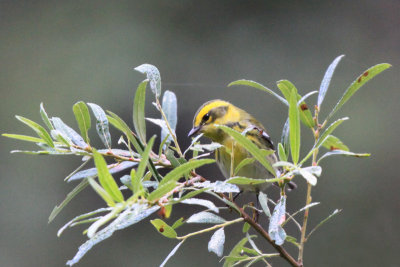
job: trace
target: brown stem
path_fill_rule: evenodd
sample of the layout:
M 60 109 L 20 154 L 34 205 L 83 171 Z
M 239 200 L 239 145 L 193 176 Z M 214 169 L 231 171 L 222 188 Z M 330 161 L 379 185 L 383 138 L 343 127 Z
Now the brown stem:
M 276 244 L 275 243 L 271 238 L 269 234 L 255 221 L 241 208 L 239 208 L 242 218 L 243 216 L 244 221 L 248 223 L 262 236 L 278 251 L 282 258 L 283 258 L 291 264 L 291 266 L 300 267 L 303 265 L 301 263 L 296 261 L 283 247 Z
M 244 209 L 239 207 L 235 202 L 232 202 L 236 207 L 239 212 L 240 215 L 244 220 L 246 222 L 250 225 L 263 237 L 278 251 L 281 257 L 291 264 L 291 266 L 297 267 L 301 267 L 303 266 L 301 262 L 297 262 L 283 247 L 276 244 L 275 243 L 267 232 L 250 216 L 244 211 Z M 230 201 L 224 194 L 218 194 L 222 197 Z

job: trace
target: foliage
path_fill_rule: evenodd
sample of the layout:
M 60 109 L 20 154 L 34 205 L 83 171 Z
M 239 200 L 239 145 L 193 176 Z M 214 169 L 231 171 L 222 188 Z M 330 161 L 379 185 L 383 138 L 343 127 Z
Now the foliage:
M 74 265 L 94 246 L 108 238 L 116 231 L 132 225 L 151 216 L 158 210 L 161 217 L 149 221 L 162 236 L 180 241 L 160 266 L 164 266 L 186 240 L 200 234 L 213 232 L 207 248 L 224 261 L 224 266 L 234 266 L 245 263 L 247 267 L 261 260 L 270 267 L 269 258 L 279 256 L 294 266 L 303 266 L 304 245 L 313 232 L 341 210 L 336 210 L 307 233 L 307 224 L 310 208 L 319 203 L 311 203 L 311 188 L 316 185 L 322 170 L 319 162 L 328 156 L 341 155 L 357 157 L 370 156 L 365 153 L 354 153 L 337 137 L 331 134 L 347 117 L 330 122 L 331 117 L 369 80 L 391 66 L 387 64 L 376 65 L 363 72 L 349 87 L 325 120 L 319 122 L 320 109 L 328 90 L 333 73 L 343 56 L 338 56 L 326 71 L 319 90 L 301 96 L 294 85 L 286 80 L 278 81 L 277 85 L 283 96 L 254 81 L 242 80 L 234 81 L 228 86 L 241 85 L 256 88 L 274 96 L 287 108 L 288 118 L 283 129 L 281 141 L 277 147 L 280 161 L 272 166 L 265 159 L 268 152 L 261 150 L 240 133 L 226 126 L 218 126 L 247 149 L 254 158 L 245 160 L 237 166 L 234 175 L 244 166 L 257 160 L 276 176 L 270 179 L 262 180 L 234 176 L 226 181 L 209 182 L 206 175 L 200 175 L 195 169 L 215 162 L 211 159 L 201 159 L 222 145 L 214 143 L 200 145 L 198 137 L 194 138 L 190 146 L 182 153 L 175 132 L 177 121 L 177 102 L 175 93 L 166 90 L 162 98 L 161 77 L 157 68 L 146 63 L 134 69 L 148 76 L 139 85 L 133 101 L 133 124 L 135 132 L 117 115 L 109 111 L 105 112 L 99 105 L 80 101 L 72 106 L 80 134 L 57 117 L 49 117 L 41 103 L 40 114 L 47 129 L 35 122 L 21 116 L 15 117 L 36 132 L 37 137 L 14 134 L 2 134 L 7 137 L 35 143 L 40 147 L 38 151 L 11 151 L 17 153 L 56 155 L 73 155 L 82 157 L 83 163 L 66 178 L 66 182 L 80 182 L 50 214 L 49 223 L 79 193 L 89 186 L 104 200 L 104 207 L 77 216 L 60 229 L 59 236 L 68 228 L 87 224 L 85 232 L 88 239 L 79 249 L 76 255 L 66 265 Z M 231 198 L 232 192 L 240 192 L 236 185 L 278 182 L 282 196 L 276 203 L 261 192 L 258 197 L 261 207 L 261 211 L 249 205 L 240 206 Z M 305 179 L 308 185 L 305 207 L 289 215 L 286 209 L 286 203 L 290 203 L 290 196 L 286 196 L 285 185 L 298 176 Z M 179 218 L 173 223 L 167 223 L 175 204 L 203 206 L 204 210 L 191 215 L 188 219 Z M 224 256 L 225 235 L 229 235 L 228 225 L 243 224 L 244 237 Z M 145 97 L 148 84 L 154 95 L 154 103 L 160 114 L 160 119 L 145 118 Z M 315 142 L 305 156 L 300 155 L 301 123 L 313 134 Z M 161 126 L 160 147 L 154 148 L 155 135 L 147 140 L 146 131 L 146 120 Z M 93 148 L 88 134 L 92 121 L 89 109 L 93 113 L 96 122 L 95 127 L 105 148 Z M 177 234 L 180 226 L 193 223 L 212 225 L 184 235 Z M 264 214 L 269 220 L 269 229 L 263 229 L 253 217 L 249 215 L 249 211 Z M 258 236 L 270 243 L 273 251 L 269 253 L 262 252 L 256 245 L 253 239 Z M 238 214 L 234 220 L 225 220 L 223 212 L 227 208 L 215 206 L 222 201 Z M 291 220 L 299 229 L 298 238 L 286 235 L 285 226 Z M 120 131 L 119 148 L 113 148 L 109 125 Z M 295 245 L 299 251 L 297 261 L 285 250 L 285 242 Z M 318 92 L 318 100 L 312 113 L 306 102 L 307 98 Z M 125 170 L 130 170 L 130 175 L 122 176 L 119 182 L 115 175 Z M 84 169 L 86 164 L 93 160 L 95 168 Z M 319 157 L 318 153 L 321 148 L 328 148 L 328 152 Z M 198 198 L 206 194 L 210 195 L 214 201 Z M 303 215 L 301 224 L 295 217 Z M 250 235 L 248 231 L 253 231 L 258 235 Z M 160 170 L 166 170 L 165 175 L 160 174 Z M 188 156 L 191 150 L 192 157 Z

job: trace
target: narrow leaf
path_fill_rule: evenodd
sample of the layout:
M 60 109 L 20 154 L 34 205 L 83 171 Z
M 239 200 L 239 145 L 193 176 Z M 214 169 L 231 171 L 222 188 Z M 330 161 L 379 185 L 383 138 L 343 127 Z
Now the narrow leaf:
M 361 74 L 348 88 L 343 95 L 339 101 L 328 116 L 327 120 L 343 106 L 354 94 L 356 92 L 366 83 L 371 79 L 383 71 L 390 67 L 391 67 L 391 65 L 386 63 L 382 63 L 374 66 L 368 69 Z
M 176 238 L 177 236 L 177 234 L 175 230 L 170 226 L 160 219 L 153 219 L 155 220 L 150 220 L 151 224 L 155 227 L 157 231 L 166 237 L 171 238 Z
M 338 138 L 332 135 L 329 135 L 328 137 L 322 145 L 323 146 L 328 149 L 331 150 L 340 150 L 349 151 L 349 148 Z
M 278 153 L 280 161 L 287 161 L 287 157 L 283 146 L 282 143 L 278 143 Z
M 99 196 L 103 198 L 103 199 L 109 206 L 114 207 L 115 205 L 115 203 L 112 196 L 103 188 L 91 177 L 90 176 L 87 180 L 94 190 Z
M 72 260 L 68 261 L 67 265 L 71 266 L 77 263 L 92 247 L 106 239 L 110 237 L 115 231 L 123 229 L 132 225 L 146 218 L 152 214 L 159 209 L 159 206 L 154 206 L 150 208 L 144 204 L 134 204 L 123 212 L 112 222 L 107 226 L 99 231 L 90 239 L 80 246 L 78 251 Z
M 48 221 L 48 223 L 52 222 L 54 219 L 69 202 L 78 194 L 85 188 L 89 185 L 88 181 L 87 180 L 83 180 L 69 193 L 67 195 L 65 199 L 57 206 L 55 206 L 50 215 Z
M 314 186 L 317 184 L 317 178 L 310 172 L 304 169 L 299 169 L 299 173 L 307 180 L 307 182 Z
M 54 128 L 44 108 L 43 103 L 43 101 L 40 105 L 40 114 L 42 118 L 43 121 L 48 128 L 50 130 L 54 130 Z
M 54 147 L 54 144 L 48 132 L 41 126 L 35 122 L 21 116 L 16 116 L 16 118 L 34 130 L 38 136 L 46 142 L 50 147 Z
M 227 181 L 217 181 L 213 183 L 212 183 L 209 181 L 204 181 L 206 182 L 195 183 L 195 187 L 210 189 L 216 193 L 238 193 L 241 191 L 240 190 L 236 185 L 228 183 L 225 182 Z
M 149 80 L 150 84 L 150 88 L 157 98 L 161 95 L 161 78 L 159 70 L 154 66 L 150 64 L 143 64 L 133 69 L 146 75 L 148 80 Z
M 44 140 L 40 138 L 23 135 L 15 134 L 3 134 L 1 135 L 10 138 L 26 141 L 30 142 L 39 143 L 46 143 L 45 140 Z
M 134 100 L 133 113 L 133 119 L 134 127 L 138 136 L 142 142 L 142 143 L 146 143 L 146 134 L 145 113 L 145 104 L 146 88 L 148 81 L 149 80 L 143 80 L 139 85 L 136 91 Z
M 286 196 L 281 196 L 280 200 L 275 207 L 272 215 L 270 221 L 268 232 L 271 237 L 275 242 L 275 244 L 279 245 L 283 245 L 284 242 L 286 238 L 286 234 L 284 230 L 281 225 L 283 224 L 285 220 L 286 206 Z
M 316 92 L 311 92 L 302 98 L 298 93 L 296 88 L 293 83 L 287 80 L 282 80 L 277 82 L 277 85 L 280 90 L 287 100 L 289 103 L 290 101 L 291 94 L 294 90 L 295 91 L 297 95 L 297 101 L 299 102 L 298 106 L 300 119 L 307 127 L 311 128 L 315 126 L 315 122 L 314 121 L 310 110 L 308 106 L 304 101 L 306 98 L 315 93 Z
M 189 198 L 182 201 L 180 201 L 180 203 L 192 205 L 199 205 L 207 208 L 212 211 L 216 213 L 219 213 L 219 210 L 212 201 L 207 200 L 203 199 L 193 198 Z
M 282 145 L 283 145 L 286 157 L 288 158 L 290 150 L 290 142 L 289 137 L 290 133 L 289 118 L 287 118 L 287 119 L 282 130 L 281 141 Z
M 160 186 L 171 181 L 178 181 L 179 179 L 190 171 L 206 164 L 210 164 L 215 162 L 215 160 L 209 159 L 202 159 L 200 160 L 195 160 L 187 162 L 177 167 L 168 173 L 163 179 L 160 183 Z
M 134 147 L 135 149 L 138 153 L 142 153 L 143 152 L 143 148 L 142 147 L 138 142 L 138 141 L 127 124 L 117 115 L 114 113 L 110 111 L 106 111 L 111 115 L 106 117 L 112 125 L 119 130 L 125 134 L 129 141 Z
M 151 151 L 155 138 L 155 136 L 153 136 L 149 141 L 142 155 L 141 161 L 138 167 L 136 174 L 140 180 L 144 175 L 145 171 L 148 164 L 150 154 L 152 150 Z
M 332 123 L 324 132 L 319 138 L 315 146 L 317 148 L 318 148 L 326 141 L 328 137 L 340 124 L 344 122 L 344 121 L 349 119 L 348 117 L 344 117 L 344 118 L 339 119 Z
M 220 224 L 226 222 L 223 218 L 219 216 L 209 212 L 204 211 L 192 215 L 186 222 L 189 223 L 201 223 Z
M 147 198 L 148 201 L 152 202 L 159 199 L 171 191 L 176 187 L 176 182 L 175 180 L 171 180 L 171 181 L 162 184 L 160 183 L 156 190 L 155 190 L 149 194 L 149 195 Z
M 232 177 L 225 181 L 228 183 L 240 185 L 256 185 L 261 184 L 266 182 L 265 179 L 258 179 L 243 177 Z
M 332 62 L 326 71 L 323 79 L 320 86 L 317 104 L 317 105 L 320 109 L 320 107 L 324 99 L 329 87 L 331 79 L 336 68 L 341 59 L 345 56 L 344 55 L 340 55 Z
M 74 144 L 82 148 L 84 148 L 88 147 L 88 145 L 80 135 L 73 129 L 64 123 L 60 118 L 56 117 L 52 117 L 51 120 L 53 124 L 55 129 L 61 133 L 64 139 L 66 138 L 67 140 L 66 139 L 67 143 L 69 138 Z
M 183 243 L 186 239 L 183 240 L 174 247 L 174 248 L 168 255 L 160 265 L 160 267 L 164 267 L 168 260 L 176 253 L 179 248 Z
M 126 161 L 122 161 L 124 162 L 109 164 L 111 165 L 107 165 L 108 170 L 109 168 L 109 173 L 112 174 L 120 172 L 127 169 L 131 168 L 136 165 L 137 165 L 137 162 Z M 93 177 L 97 176 L 98 172 L 98 168 L 88 168 L 90 169 L 83 170 L 76 173 L 71 176 L 68 180 L 68 182 L 77 180 L 89 177 Z
M 218 257 L 222 257 L 223 253 L 224 246 L 225 240 L 225 235 L 224 228 L 220 228 L 213 234 L 208 244 L 208 251 L 211 252 L 215 253 Z
M 167 119 L 169 125 L 173 131 L 174 133 L 175 131 L 177 123 L 177 100 L 176 95 L 172 92 L 168 90 L 165 92 L 163 96 L 162 103 L 162 109 Z M 168 140 L 172 140 L 172 136 L 171 136 L 173 133 L 169 133 L 169 131 L 165 131 L 162 127 L 161 136 L 161 140 L 162 140 L 169 134 Z
M 217 126 L 235 139 L 235 141 L 245 148 L 248 152 L 266 168 L 269 172 L 275 176 L 275 171 L 271 164 L 268 160 L 265 151 L 257 147 L 252 141 L 248 139 L 240 133 L 229 127 L 223 125 Z M 273 149 L 269 153 L 273 154 Z
M 101 107 L 96 104 L 92 103 L 88 103 L 88 104 L 91 108 L 94 115 L 96 119 L 96 129 L 99 136 L 103 143 L 107 148 L 111 149 L 111 136 L 109 132 L 109 123 L 106 115 L 104 111 Z
M 280 101 L 286 105 L 288 105 L 288 102 L 283 98 L 276 93 L 270 89 L 261 84 L 254 81 L 248 80 L 239 80 L 232 82 L 229 85 L 228 83 L 228 87 L 235 85 L 243 85 L 255 88 L 268 93 L 274 96 Z
M 299 112 L 297 106 L 297 93 L 296 91 L 292 91 L 289 103 L 289 122 L 290 128 L 289 133 L 290 131 L 290 142 L 291 154 L 294 165 L 298 163 L 300 148 L 300 129 Z
M 320 157 L 317 163 L 318 164 L 323 159 L 330 156 L 339 155 L 347 156 L 358 157 L 368 157 L 372 154 L 366 153 L 355 153 L 347 151 L 341 150 L 333 150 L 335 151 L 328 152 L 324 154 L 324 155 Z
M 95 164 L 98 171 L 98 175 L 100 183 L 102 186 L 108 193 L 113 199 L 114 201 L 119 202 L 123 202 L 124 200 L 123 196 L 116 183 L 114 179 L 111 175 L 107 167 L 106 161 L 105 160 L 102 155 L 97 152 L 97 150 L 93 149 L 93 155 Z
M 262 192 L 259 192 L 258 199 L 261 206 L 265 214 L 269 217 L 271 217 L 271 215 L 268 205 L 268 200 L 267 195 Z
M 77 121 L 81 134 L 84 139 L 86 143 L 89 143 L 88 131 L 91 127 L 91 121 L 89 111 L 86 104 L 84 102 L 80 101 L 73 105 L 73 112 Z
M 334 212 L 325 219 L 318 224 L 318 225 L 314 227 L 315 228 L 311 230 L 306 239 L 308 239 L 315 231 L 316 230 L 326 222 L 330 219 L 337 214 L 341 212 L 341 210 L 337 209 L 335 210 L 334 211 Z
M 245 258 L 247 258 L 247 256 L 242 256 L 242 252 L 244 249 L 245 244 L 248 242 L 248 237 L 244 237 L 236 244 L 227 257 L 224 257 L 225 261 L 223 267 L 228 267 L 233 266 L 234 263 L 238 260 Z M 251 236 L 249 237 L 255 237 L 255 235 Z
M 236 167 L 234 171 L 234 175 L 238 174 L 239 171 L 244 167 L 250 164 L 252 164 L 255 160 L 255 158 L 246 158 L 242 160 Z
M 184 224 L 184 218 L 182 217 L 180 218 L 174 222 L 174 223 L 171 227 L 174 229 L 176 229 Z

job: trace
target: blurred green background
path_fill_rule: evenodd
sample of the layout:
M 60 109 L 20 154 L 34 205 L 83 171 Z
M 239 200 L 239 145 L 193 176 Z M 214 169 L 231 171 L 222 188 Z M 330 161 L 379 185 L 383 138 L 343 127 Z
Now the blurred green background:
M 43 101 L 50 116 L 58 116 L 77 129 L 71 107 L 78 100 L 96 103 L 105 109 L 111 110 L 130 122 L 133 96 L 136 86 L 145 76 L 133 71 L 133 67 L 148 62 L 160 68 L 164 89 L 177 93 L 179 118 L 176 134 L 185 148 L 189 142 L 186 133 L 190 130 L 193 114 L 203 102 L 216 98 L 225 99 L 249 111 L 266 126 L 272 139 L 278 141 L 287 113 L 286 108 L 274 98 L 256 89 L 225 86 L 231 81 L 243 78 L 255 80 L 277 91 L 275 81 L 287 78 L 296 85 L 301 94 L 318 89 L 325 70 L 334 58 L 342 53 L 346 55 L 338 67 L 322 108 L 322 116 L 326 115 L 350 83 L 367 68 L 378 63 L 387 62 L 394 66 L 371 81 L 336 114 L 336 118 L 347 116 L 352 118 L 337 129 L 336 133 L 354 152 L 369 152 L 373 154 L 369 159 L 330 158 L 323 163 L 323 174 L 313 192 L 313 200 L 323 203 L 311 210 L 310 228 L 337 208 L 343 209 L 342 213 L 317 231 L 306 245 L 305 266 L 399 266 L 399 203 L 398 154 L 399 114 L 400 2 L 396 0 L 372 1 L 350 1 L 54 1 L 0 1 L 0 47 L 1 133 L 33 134 L 13 117 L 18 114 L 40 122 L 39 105 Z M 9 150 L 35 148 L 30 144 L 1 137 L 0 141 L 1 151 L 0 208 L 0 266 L 61 266 L 76 253 L 78 246 L 86 240 L 81 228 L 69 230 L 57 239 L 56 232 L 67 221 L 77 215 L 104 204 L 90 189 L 79 195 L 51 224 L 47 224 L 48 215 L 74 186 L 62 181 L 81 160 L 73 157 L 55 157 L 9 154 Z M 176 243 L 157 234 L 148 221 L 119 232 L 96 247 L 85 256 L 78 266 L 158 266 Z M 210 234 L 187 241 L 167 266 L 219 266 L 218 257 L 207 252 L 207 244 Z M 305 181 L 298 179 L 299 189 L 291 194 L 288 203 L 288 211 L 294 211 L 305 203 Z M 225 250 L 226 254 L 241 237 L 240 228 L 232 228 Z M 158 116 L 151 104 L 148 93 L 147 112 L 150 117 Z M 213 166 L 210 171 L 201 171 L 221 180 L 221 174 Z M 310 134 L 304 132 L 304 147 L 310 144 Z M 148 135 L 160 133 L 157 128 L 149 125 Z M 93 128 L 90 137 L 100 147 L 100 143 Z M 276 260 L 274 266 L 288 266 L 281 260 Z M 119 135 L 113 131 L 113 142 L 116 146 Z

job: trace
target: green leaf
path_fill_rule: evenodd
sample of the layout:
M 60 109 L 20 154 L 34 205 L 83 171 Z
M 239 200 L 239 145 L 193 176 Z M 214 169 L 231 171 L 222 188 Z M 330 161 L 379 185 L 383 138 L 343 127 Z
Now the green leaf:
M 177 236 L 177 234 L 175 230 L 170 226 L 160 219 L 153 219 L 155 220 L 150 220 L 151 224 L 156 228 L 156 230 L 164 236 L 170 238 L 176 238 Z
M 296 238 L 291 236 L 287 235 L 285 241 L 286 241 L 293 244 L 294 245 L 298 248 L 300 248 L 300 244 L 298 243 Z
M 200 160 L 193 160 L 185 163 L 177 167 L 168 173 L 163 179 L 160 183 L 160 186 L 167 183 L 171 181 L 177 182 L 179 179 L 190 171 L 206 164 L 210 164 L 215 162 L 215 160 L 211 159 L 202 159 Z
M 229 85 L 228 83 L 228 87 L 235 85 L 243 85 L 255 88 L 268 93 L 274 96 L 280 101 L 286 105 L 288 106 L 288 101 L 287 101 L 276 93 L 270 89 L 261 84 L 254 81 L 241 79 L 243 80 L 238 80 L 230 83 Z
M 161 78 L 159 70 L 154 66 L 150 64 L 143 64 L 133 69 L 139 72 L 145 74 L 150 83 L 150 87 L 157 99 L 161 94 Z
M 49 217 L 48 222 L 49 223 L 53 221 L 54 219 L 69 202 L 78 194 L 85 188 L 89 185 L 89 184 L 88 180 L 83 180 L 69 193 L 67 194 L 66 198 L 62 201 L 60 205 L 54 207 L 54 208 Z
M 43 121 L 48 128 L 50 130 L 54 130 L 54 128 L 44 108 L 43 103 L 41 103 L 40 106 L 40 114 L 42 118 Z
M 52 117 L 51 120 L 53 124 L 55 129 L 61 133 L 61 137 L 68 140 L 64 140 L 68 143 L 69 140 L 76 145 L 82 148 L 83 149 L 88 147 L 89 146 L 79 134 L 73 129 L 64 123 L 60 118 L 56 117 Z
M 290 133 L 289 118 L 287 118 L 287 119 L 282 130 L 281 141 L 282 145 L 283 145 L 286 157 L 288 158 L 290 150 L 290 142 L 289 137 Z
M 223 253 L 224 246 L 225 240 L 225 235 L 224 228 L 221 228 L 216 231 L 215 231 L 210 240 L 208 244 L 208 251 L 211 252 L 215 253 L 218 257 L 222 257 Z
M 164 93 L 162 101 L 162 109 L 167 119 L 169 125 L 173 132 L 173 133 L 170 133 L 162 128 L 161 133 L 161 140 L 162 140 L 169 134 L 171 135 L 168 138 L 169 141 L 173 140 L 172 135 L 174 133 L 176 128 L 177 122 L 177 100 L 176 95 L 172 92 L 168 90 Z
M 184 218 L 182 217 L 180 218 L 174 222 L 174 223 L 171 227 L 174 229 L 176 229 L 184 224 Z
M 212 213 L 206 211 L 202 211 L 202 212 L 197 213 L 188 218 L 187 223 L 203 223 L 218 224 L 225 223 L 226 221 L 226 220 L 219 216 Z
M 243 233 L 247 233 L 251 227 L 250 224 L 249 225 L 246 221 L 243 225 L 242 231 Z
M 253 163 L 255 160 L 255 158 L 246 158 L 242 160 L 236 167 L 234 171 L 234 175 L 236 175 L 243 167 Z
M 317 148 L 318 148 L 327 140 L 329 136 L 340 124 L 344 122 L 344 121 L 349 119 L 348 117 L 344 117 L 344 118 L 339 119 L 332 123 L 324 132 L 319 138 L 315 146 Z
M 99 196 L 103 198 L 103 199 L 109 206 L 114 207 L 115 205 L 115 203 L 112 196 L 97 183 L 92 177 L 88 177 L 88 179 L 87 180 L 92 187 Z
M 313 94 L 315 92 L 311 92 L 306 95 L 306 96 L 302 98 L 300 94 L 298 94 L 296 87 L 290 81 L 286 80 L 282 80 L 277 82 L 277 85 L 280 90 L 287 100 L 289 103 L 290 101 L 291 94 L 294 90 L 295 91 L 297 95 L 297 101 L 300 102 L 298 105 L 299 112 L 301 121 L 308 127 L 311 128 L 315 126 L 315 123 L 312 116 L 311 111 L 310 111 L 308 106 L 305 102 L 304 99 Z
M 138 139 L 136 139 L 128 125 L 117 115 L 114 113 L 110 111 L 106 111 L 112 116 L 107 116 L 108 119 L 111 124 L 112 125 L 119 130 L 125 134 L 129 141 L 134 147 L 135 149 L 138 153 L 142 153 L 144 151 L 143 150 L 142 146 L 138 143 Z
M 106 115 L 104 111 L 101 107 L 96 104 L 92 103 L 88 103 L 88 104 L 91 108 L 94 115 L 96 119 L 96 129 L 99 136 L 103 143 L 107 148 L 111 149 L 111 136 L 109 132 L 109 123 Z
M 242 256 L 242 252 L 246 243 L 248 242 L 248 237 L 245 237 L 239 241 L 234 247 L 231 251 L 229 255 L 226 257 L 224 257 L 225 261 L 223 267 L 231 267 L 236 261 L 247 258 L 249 256 Z M 249 237 L 255 237 L 257 236 L 253 235 Z
M 336 67 L 340 61 L 344 56 L 345 55 L 340 55 L 332 62 L 326 71 L 323 79 L 320 86 L 317 104 L 317 105 L 320 109 L 320 107 L 324 99 L 330 84 L 331 79 L 336 68 Z
M 2 134 L 2 136 L 15 139 L 31 142 L 38 143 L 46 143 L 45 140 L 44 140 L 40 138 L 23 135 L 15 134 L 8 134 L 4 133 L 6 134 Z
M 73 105 L 73 112 L 77 121 L 81 134 L 84 139 L 86 143 L 89 143 L 88 131 L 91 127 L 91 121 L 89 111 L 87 106 L 84 102 L 80 101 Z
M 338 138 L 332 135 L 329 135 L 328 137 L 322 145 L 323 146 L 328 149 L 331 150 L 340 150 L 349 151 L 349 148 Z
M 261 184 L 266 182 L 266 180 L 264 179 L 256 179 L 244 177 L 232 177 L 225 181 L 228 183 L 239 185 L 256 185 Z
M 343 95 L 339 101 L 328 116 L 326 120 L 327 120 L 343 106 L 354 94 L 356 92 L 366 83 L 371 79 L 383 71 L 390 67 L 391 67 L 391 65 L 386 63 L 382 63 L 374 66 L 368 69 L 361 74 L 348 88 Z
M 145 113 L 145 106 L 146 88 L 148 81 L 149 80 L 143 80 L 139 85 L 136 91 L 134 100 L 133 113 L 133 119 L 134 127 L 138 136 L 142 142 L 142 143 L 146 143 L 146 134 Z
M 358 157 L 368 157 L 372 154 L 366 153 L 355 153 L 347 151 L 341 150 L 333 150 L 335 151 L 328 152 L 326 153 L 318 159 L 317 164 L 323 159 L 330 156 L 339 155 L 347 156 Z
M 291 154 L 294 165 L 298 163 L 300 148 L 300 127 L 299 112 L 297 106 L 297 92 L 293 90 L 291 94 L 290 100 L 289 103 L 289 122 L 290 130 L 289 128 L 290 136 L 290 142 Z
M 142 156 L 141 161 L 137 169 L 136 175 L 137 175 L 139 179 L 143 179 L 142 178 L 144 175 L 146 168 L 146 167 L 148 164 L 150 154 L 152 150 L 153 144 L 156 136 L 153 136 L 149 141 L 144 151 L 141 156 Z
M 119 202 L 123 202 L 124 200 L 122 193 L 121 193 L 117 184 L 114 179 L 110 173 L 105 160 L 102 155 L 97 152 L 97 150 L 93 149 L 93 155 L 95 164 L 98 171 L 98 175 L 99 179 L 101 185 L 113 199 L 114 201 Z
M 280 161 L 287 161 L 287 157 L 283 146 L 282 143 L 278 143 L 278 153 Z
M 175 180 L 171 180 L 171 181 L 162 184 L 160 183 L 156 190 L 155 190 L 149 194 L 149 195 L 147 198 L 148 201 L 152 202 L 159 199 L 171 191 L 176 187 L 176 182 Z
M 224 131 L 234 138 L 236 142 L 242 146 L 257 160 L 272 174 L 275 176 L 275 171 L 270 162 L 268 161 L 266 153 L 266 150 L 263 150 L 257 147 L 252 141 L 248 139 L 240 133 L 229 127 L 222 125 L 221 125 L 217 127 L 221 129 Z M 267 152 L 268 153 L 273 154 L 274 152 L 275 151 L 271 150 Z
M 54 143 L 53 143 L 52 139 L 47 131 L 41 126 L 35 122 L 21 116 L 16 116 L 16 118 L 34 130 L 40 138 L 44 140 L 50 147 L 54 147 Z

